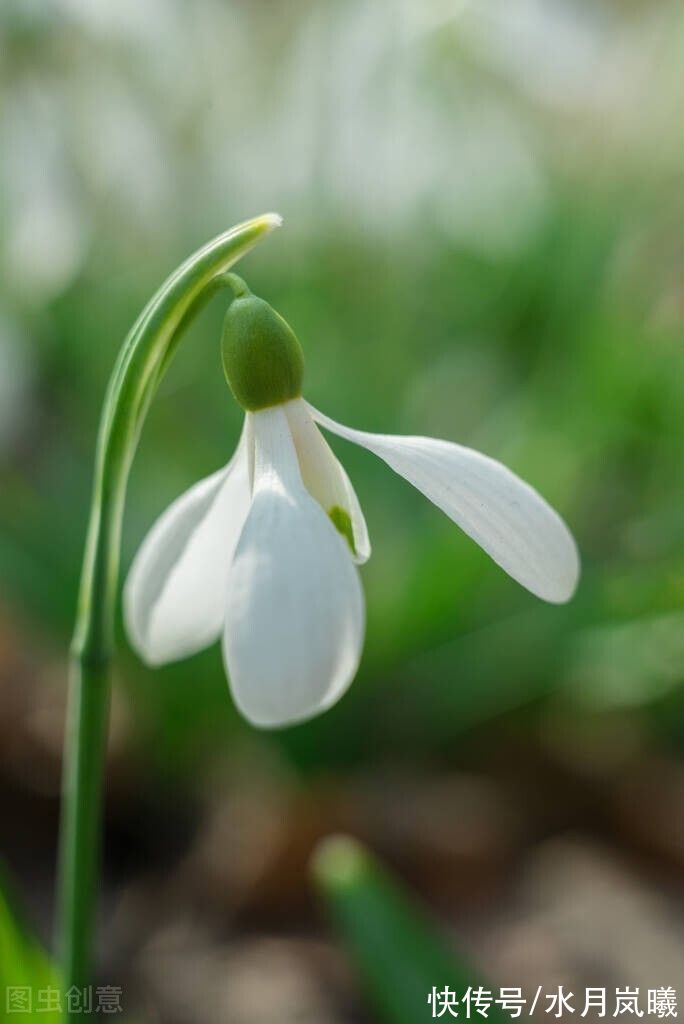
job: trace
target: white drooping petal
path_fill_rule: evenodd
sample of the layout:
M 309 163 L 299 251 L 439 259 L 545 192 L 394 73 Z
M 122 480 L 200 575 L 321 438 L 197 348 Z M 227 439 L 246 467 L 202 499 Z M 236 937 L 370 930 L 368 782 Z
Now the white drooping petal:
M 431 500 L 483 548 L 508 574 L 540 598 L 555 603 L 568 601 L 576 587 L 580 569 L 578 551 L 572 536 L 563 520 L 535 490 L 500 463 L 471 449 L 441 440 L 422 437 L 383 435 L 354 430 L 339 424 L 308 406 L 315 420 L 335 433 L 372 451 Z
M 282 405 L 249 414 L 254 430 L 255 458 L 253 499 L 228 578 L 223 649 L 226 668 L 236 705 L 249 721 L 260 727 L 274 727 L 304 720 L 331 706 L 343 694 L 356 673 L 363 642 L 365 618 L 362 588 L 346 542 L 303 485 L 287 416 Z
M 334 524 L 349 540 L 353 540 L 352 552 L 354 560 L 360 565 L 369 559 L 371 550 L 366 523 L 355 492 L 346 472 L 317 427 L 305 402 L 300 398 L 287 403 L 284 406 L 292 433 L 303 483 L 306 488 L 332 519 Z
M 133 646 L 148 664 L 157 665 L 189 656 L 216 641 L 221 636 L 224 614 L 226 581 L 235 548 L 249 508 L 248 452 L 251 442 L 247 423 L 236 452 L 227 466 L 196 484 L 170 505 L 152 527 L 136 555 L 124 589 L 124 614 L 127 631 Z

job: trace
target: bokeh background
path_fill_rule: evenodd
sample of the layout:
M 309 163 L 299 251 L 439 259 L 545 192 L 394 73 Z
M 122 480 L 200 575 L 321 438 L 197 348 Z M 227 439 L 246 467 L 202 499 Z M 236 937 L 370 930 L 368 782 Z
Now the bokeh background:
M 336 418 L 361 428 L 442 436 L 472 445 L 508 463 L 563 512 L 580 543 L 585 573 L 577 597 L 568 607 L 546 607 L 516 586 L 443 516 L 369 454 L 335 440 L 365 509 L 375 553 L 364 571 L 369 636 L 359 677 L 342 703 L 317 721 L 281 732 L 259 734 L 238 717 L 229 698 L 218 649 L 159 671 L 145 670 L 120 638 L 109 755 L 100 978 L 124 986 L 126 1007 L 138 1020 L 171 1024 L 370 1021 L 357 981 L 311 891 L 306 862 L 318 837 L 341 828 L 360 837 L 414 887 L 455 941 L 496 985 L 682 985 L 684 852 L 684 460 L 684 13 L 678 0 L 466 0 L 377 1 L 250 0 L 9 0 L 0 13 L 0 852 L 37 931 L 49 941 L 67 651 L 87 512 L 95 432 L 106 380 L 122 338 L 152 291 L 189 252 L 234 222 L 274 208 L 286 223 L 241 264 L 240 273 L 293 324 L 306 350 L 308 398 Z M 224 302 L 218 298 L 192 327 L 149 415 L 130 484 L 124 536 L 124 569 L 152 521 L 173 497 L 227 460 L 239 433 L 240 414 L 221 377 L 218 343 Z

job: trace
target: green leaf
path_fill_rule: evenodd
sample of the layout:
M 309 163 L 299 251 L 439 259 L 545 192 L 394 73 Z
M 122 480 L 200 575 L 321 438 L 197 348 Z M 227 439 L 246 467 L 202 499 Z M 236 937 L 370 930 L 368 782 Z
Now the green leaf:
M 49 1006 L 51 998 L 62 1001 L 62 997 L 55 994 L 61 989 L 58 972 L 40 946 L 27 929 L 6 893 L 7 883 L 0 887 L 0 1017 L 4 1018 L 5 1012 L 23 1004 L 28 1008 L 20 1014 L 22 1020 L 37 1019 L 46 1024 L 60 1024 L 61 1016 L 59 1012 L 39 1008 Z
M 459 999 L 467 989 L 491 989 L 460 955 L 446 946 L 435 925 L 398 882 L 356 840 L 341 836 L 325 840 L 316 853 L 313 862 L 314 877 L 341 935 L 343 941 L 360 974 L 369 996 L 386 1024 L 412 1024 L 432 1018 L 432 1008 L 428 1003 L 428 995 L 449 988 Z M 493 1001 L 487 1010 L 487 1020 L 499 1024 L 510 1021 L 508 1016 Z

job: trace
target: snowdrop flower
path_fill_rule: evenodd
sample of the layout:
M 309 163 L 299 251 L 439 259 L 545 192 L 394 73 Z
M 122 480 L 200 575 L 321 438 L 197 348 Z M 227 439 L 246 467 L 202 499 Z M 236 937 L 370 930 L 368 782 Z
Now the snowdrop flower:
M 148 664 L 157 665 L 188 656 L 222 638 L 224 663 L 236 705 L 248 720 L 259 727 L 275 727 L 304 720 L 332 706 L 347 689 L 356 672 L 362 651 L 365 621 L 364 601 L 357 565 L 369 559 L 370 545 L 363 514 L 350 480 L 319 430 L 319 426 L 371 451 L 425 495 L 471 537 L 513 578 L 541 599 L 561 604 L 572 596 L 579 576 L 579 560 L 575 543 L 563 520 L 534 489 L 498 462 L 468 448 L 433 438 L 373 434 L 345 427 L 317 411 L 302 398 L 303 357 L 299 342 L 286 322 L 235 275 L 230 276 L 236 296 L 226 316 L 222 346 L 224 369 L 233 393 L 245 411 L 244 429 L 234 455 L 224 468 L 196 484 L 169 507 L 152 528 L 136 556 L 124 590 L 125 621 L 132 644 Z

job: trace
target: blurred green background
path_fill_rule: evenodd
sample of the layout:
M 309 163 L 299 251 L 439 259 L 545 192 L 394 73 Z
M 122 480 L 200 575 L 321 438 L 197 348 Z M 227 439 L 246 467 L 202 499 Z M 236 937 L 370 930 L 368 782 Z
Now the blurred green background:
M 249 972 L 285 980 L 277 992 L 283 1020 L 361 1021 L 354 983 L 337 972 L 336 949 L 310 902 L 304 865 L 313 841 L 331 828 L 349 827 L 395 864 L 497 977 L 542 982 L 593 958 L 591 908 L 622 930 L 628 901 L 643 931 L 632 956 L 611 967 L 623 982 L 682 945 L 666 939 L 684 874 L 684 699 L 684 260 L 683 13 L 679 2 L 381 0 L 366 2 L 12 0 L 0 10 L 0 845 L 44 935 L 48 927 L 67 650 L 87 515 L 95 432 L 106 380 L 122 338 L 153 290 L 190 251 L 231 224 L 270 209 L 283 214 L 285 226 L 242 262 L 238 272 L 295 327 L 306 353 L 306 395 L 316 406 L 353 427 L 448 437 L 498 457 L 535 485 L 568 520 L 580 544 L 585 572 L 570 606 L 546 607 L 515 585 L 441 514 L 369 454 L 334 439 L 364 506 L 375 554 L 362 573 L 368 604 L 368 637 L 360 675 L 343 701 L 319 720 L 280 733 L 258 734 L 239 718 L 229 699 L 218 649 L 154 673 L 139 664 L 120 637 L 112 728 L 102 969 L 125 977 L 133 1002 L 161 1021 L 205 1021 L 196 998 L 175 995 L 167 1012 L 159 975 L 194 992 L 191 949 L 229 957 L 247 995 L 226 995 L 229 1020 L 256 1020 Z M 147 528 L 173 497 L 226 461 L 238 437 L 241 416 L 222 379 L 218 344 L 224 305 L 218 298 L 192 327 L 149 415 L 130 483 L 124 538 L 124 571 Z M 587 911 L 570 957 L 563 902 L 571 888 Z M 529 950 L 519 965 L 505 950 Z

